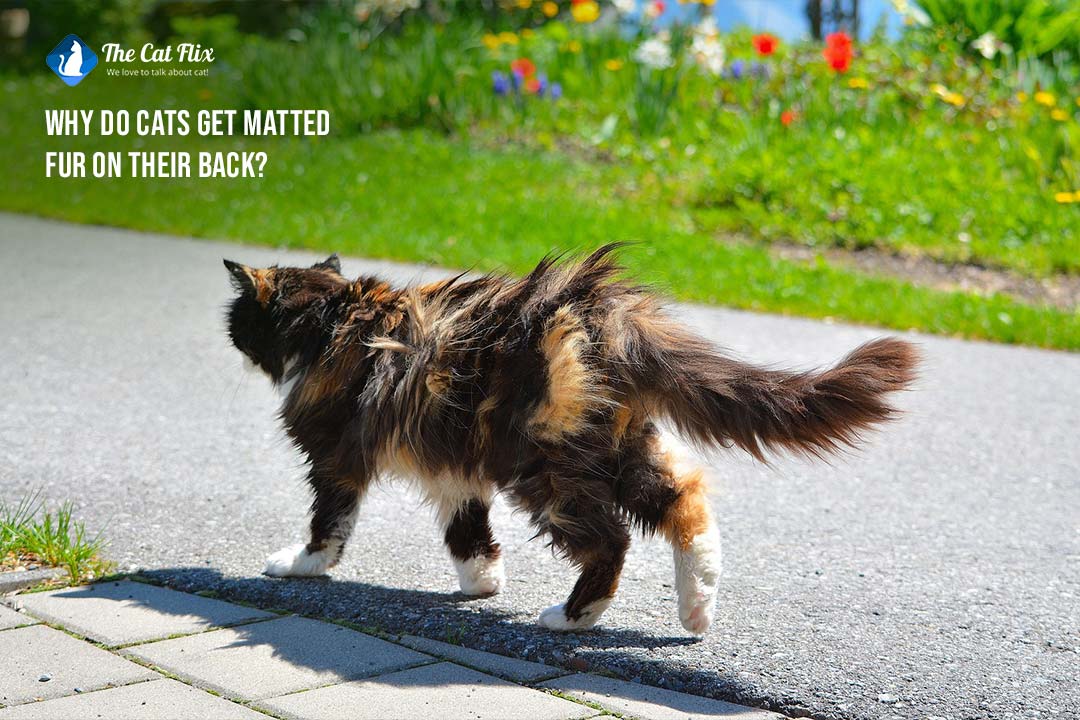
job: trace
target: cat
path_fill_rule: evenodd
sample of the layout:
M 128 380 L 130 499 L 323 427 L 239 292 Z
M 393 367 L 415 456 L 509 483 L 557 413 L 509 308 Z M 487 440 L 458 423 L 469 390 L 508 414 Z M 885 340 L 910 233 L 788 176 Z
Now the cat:
M 283 392 L 281 418 L 291 439 L 310 461 L 309 482 L 313 490 L 309 541 L 271 554 L 263 573 L 277 577 L 322 575 L 339 561 L 364 493 L 378 478 L 411 476 L 437 511 L 463 594 L 484 595 L 500 592 L 505 583 L 502 560 L 487 517 L 494 493 L 502 493 L 581 573 L 567 600 L 541 612 L 539 624 L 555 631 L 583 630 L 594 626 L 613 599 L 633 528 L 663 536 L 673 548 L 680 623 L 691 633 L 704 634 L 712 622 L 721 569 L 720 536 L 710 511 L 703 475 L 657 427 L 665 419 L 685 438 L 701 446 L 736 446 L 763 460 L 776 449 L 818 456 L 855 444 L 861 431 L 897 415 L 885 396 L 910 386 L 918 357 L 911 343 L 886 337 L 861 345 L 832 368 L 818 372 L 788 372 L 746 364 L 728 356 L 672 319 L 653 292 L 624 280 L 610 244 L 575 262 L 545 258 L 525 277 L 459 275 L 431 284 L 397 288 L 375 277 L 345 278 L 336 255 L 308 268 L 282 267 L 255 268 L 224 260 L 236 292 L 226 312 L 231 342 Z
M 77 41 L 72 41 L 71 54 L 65 62 L 65 55 L 61 53 L 58 68 L 58 72 L 62 75 L 68 77 L 82 77 L 81 69 L 83 64 L 82 47 Z

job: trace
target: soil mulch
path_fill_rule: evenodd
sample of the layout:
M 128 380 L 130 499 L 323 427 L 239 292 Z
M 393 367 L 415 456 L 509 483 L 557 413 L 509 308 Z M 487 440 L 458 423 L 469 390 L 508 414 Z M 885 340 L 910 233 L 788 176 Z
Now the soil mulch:
M 811 247 L 790 243 L 771 243 L 768 248 L 777 257 L 798 262 L 813 262 L 819 255 L 831 264 L 856 270 L 868 274 L 886 276 L 905 280 L 917 285 L 941 290 L 973 292 L 982 295 L 1003 294 L 1030 305 L 1045 305 L 1068 311 L 1080 308 L 1080 275 L 1058 275 L 1047 278 L 1032 278 L 1011 271 L 960 263 L 945 263 L 926 257 L 904 256 L 873 248 L 854 251 L 834 248 Z

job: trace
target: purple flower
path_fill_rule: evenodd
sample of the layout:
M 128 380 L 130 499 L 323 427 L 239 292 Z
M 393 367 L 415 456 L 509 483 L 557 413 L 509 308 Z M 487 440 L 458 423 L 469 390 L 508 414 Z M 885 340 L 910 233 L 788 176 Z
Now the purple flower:
M 492 84 L 493 90 L 497 95 L 502 96 L 506 95 L 510 89 L 510 81 L 504 73 L 498 71 L 492 72 Z
M 751 65 L 751 74 L 756 77 L 767 79 L 770 75 L 770 68 L 768 64 L 755 61 Z
M 741 59 L 735 59 L 729 66 L 729 73 L 732 78 L 736 80 L 740 80 L 746 72 L 746 63 Z
M 557 100 L 561 98 L 563 93 L 562 89 L 561 84 L 556 82 L 551 84 L 550 89 L 550 98 L 553 100 Z
M 548 90 L 548 79 L 545 73 L 539 73 L 537 77 L 539 84 L 539 86 L 536 92 L 537 96 L 543 97 Z

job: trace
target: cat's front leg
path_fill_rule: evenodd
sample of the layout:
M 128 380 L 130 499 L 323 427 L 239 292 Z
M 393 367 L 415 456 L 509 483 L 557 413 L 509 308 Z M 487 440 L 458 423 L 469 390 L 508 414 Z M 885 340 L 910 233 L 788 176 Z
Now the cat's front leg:
M 491 595 L 500 592 L 505 584 L 505 574 L 499 546 L 494 540 L 489 521 L 489 504 L 486 500 L 476 498 L 469 500 L 453 511 L 447 525 L 445 541 L 454 563 L 462 593 L 471 596 Z
M 310 577 L 323 575 L 339 561 L 345 544 L 352 532 L 360 500 L 366 484 L 352 481 L 318 475 L 313 472 L 308 478 L 316 495 L 313 502 L 309 542 L 286 547 L 270 555 L 262 574 L 273 577 Z

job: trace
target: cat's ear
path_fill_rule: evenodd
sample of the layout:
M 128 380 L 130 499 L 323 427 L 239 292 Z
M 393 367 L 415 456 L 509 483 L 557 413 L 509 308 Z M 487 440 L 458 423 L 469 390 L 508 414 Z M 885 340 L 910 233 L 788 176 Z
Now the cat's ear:
M 230 274 L 233 285 L 237 290 L 254 289 L 254 277 L 251 269 L 244 265 L 227 259 L 223 259 L 224 265 Z
M 334 253 L 325 260 L 317 263 L 312 266 L 312 269 L 319 269 L 330 270 L 339 274 L 341 274 L 341 265 L 339 257 L 337 253 Z

